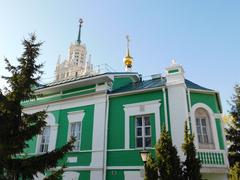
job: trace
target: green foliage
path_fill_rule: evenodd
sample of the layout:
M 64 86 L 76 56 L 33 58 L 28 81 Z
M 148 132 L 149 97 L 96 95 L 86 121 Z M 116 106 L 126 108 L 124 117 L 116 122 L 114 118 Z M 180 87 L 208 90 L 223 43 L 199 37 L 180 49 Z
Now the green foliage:
M 237 162 L 230 168 L 229 173 L 229 179 L 232 180 L 239 180 L 240 178 L 240 162 Z
M 160 174 L 160 179 L 163 180 L 167 180 L 172 179 L 177 180 L 182 179 L 182 167 L 181 165 L 179 156 L 177 154 L 177 150 L 175 146 L 173 146 L 171 137 L 164 127 L 162 134 L 161 132 L 160 140 L 159 138 L 157 145 L 156 143 L 156 158 L 158 170 Z
M 145 165 L 145 173 L 144 180 L 157 180 L 158 178 L 158 171 L 157 164 L 151 154 L 149 155 L 148 156 L 147 161 Z
M 185 161 L 183 163 L 184 166 L 183 171 L 184 175 L 184 179 L 189 180 L 201 180 L 201 175 L 200 171 L 201 167 L 201 163 L 196 156 L 196 149 L 194 143 L 194 135 L 190 134 L 188 129 L 187 122 L 188 121 L 185 121 L 184 136 L 184 142 L 182 145 L 182 147 L 184 154 L 186 157 Z
M 53 173 L 43 179 L 44 180 L 62 180 L 62 175 L 64 172 L 64 167 L 65 169 L 64 165 L 63 167 L 56 171 L 52 172 Z
M 24 51 L 22 55 L 18 60 L 19 65 L 15 66 L 11 65 L 9 61 L 5 59 L 7 65 L 6 69 L 12 74 L 8 77 L 4 77 L 7 81 L 9 88 L 6 88 L 4 93 L 0 90 L 0 178 L 4 180 L 14 180 L 31 178 L 39 172 L 43 173 L 48 169 L 56 166 L 59 159 L 63 157 L 65 153 L 72 149 L 73 145 L 73 139 L 65 145 L 59 149 L 43 154 L 29 157 L 19 156 L 19 154 L 22 154 L 24 149 L 28 147 L 26 142 L 42 132 L 43 128 L 46 124 L 45 120 L 46 116 L 46 111 L 37 112 L 32 114 L 27 114 L 23 112 L 23 107 L 21 106 L 21 102 L 35 98 L 34 92 L 32 88 L 38 86 L 37 81 L 40 79 L 42 64 L 37 64 L 36 60 L 39 55 L 40 47 L 42 43 L 36 42 L 36 37 L 34 34 L 30 36 L 29 40 L 24 40 L 23 43 Z
M 226 138 L 229 142 L 230 145 L 228 149 L 229 155 L 228 159 L 229 157 L 230 166 L 236 165 L 235 164 L 236 162 L 240 162 L 240 85 L 236 85 L 234 89 L 235 89 L 235 93 L 232 98 L 230 116 L 231 114 L 232 119 L 230 123 L 228 124 L 228 128 L 224 129 L 226 130 Z

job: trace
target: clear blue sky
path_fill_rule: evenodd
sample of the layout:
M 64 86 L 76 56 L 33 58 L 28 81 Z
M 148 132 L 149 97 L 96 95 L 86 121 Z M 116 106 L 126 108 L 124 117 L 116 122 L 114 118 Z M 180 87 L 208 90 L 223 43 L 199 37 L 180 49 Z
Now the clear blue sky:
M 78 19 L 83 17 L 84 21 L 82 32 L 82 39 L 87 45 L 88 52 L 92 54 L 92 61 L 95 65 L 106 63 L 118 71 L 123 71 L 123 66 L 122 59 L 125 53 L 125 37 L 128 33 L 131 38 L 131 53 L 134 58 L 134 70 L 146 76 L 157 73 L 163 73 L 165 68 L 170 64 L 172 58 L 175 58 L 178 63 L 182 64 L 186 72 L 185 77 L 203 86 L 219 91 L 222 99 L 224 110 L 226 113 L 229 108 L 226 102 L 232 96 L 234 84 L 240 83 L 240 75 L 239 71 L 240 67 L 240 1 L 236 0 L 227 1 L 219 0 L 205 0 L 199 1 L 181 0 L 151 0 L 153 1 L 127 0 L 70 0 L 66 1 L 52 0 L 23 0 L 19 1 L 7 0 L 0 0 L 0 75 L 6 74 L 3 61 L 4 57 L 8 57 L 14 65 L 16 62 L 16 57 L 20 56 L 22 51 L 21 40 L 32 32 L 36 32 L 40 40 L 44 41 L 39 62 L 45 62 L 44 72 L 45 70 L 44 78 L 49 78 L 54 76 L 55 65 L 59 54 L 63 57 L 67 57 L 67 49 L 71 42 L 75 41 L 77 37 Z M 3 87 L 4 82 L 0 79 L 0 87 Z

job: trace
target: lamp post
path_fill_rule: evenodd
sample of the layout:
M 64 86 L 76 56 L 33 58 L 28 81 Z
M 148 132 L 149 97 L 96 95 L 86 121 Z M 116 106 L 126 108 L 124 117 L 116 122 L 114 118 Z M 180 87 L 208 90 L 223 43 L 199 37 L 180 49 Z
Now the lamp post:
M 145 147 L 140 153 L 141 158 L 144 163 L 144 171 L 145 173 L 146 169 L 145 170 L 146 166 L 147 159 L 149 152 L 145 150 Z

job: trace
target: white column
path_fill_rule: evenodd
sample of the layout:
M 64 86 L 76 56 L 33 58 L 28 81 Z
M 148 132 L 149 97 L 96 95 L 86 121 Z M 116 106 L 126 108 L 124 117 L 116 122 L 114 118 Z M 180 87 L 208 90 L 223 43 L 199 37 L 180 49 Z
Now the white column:
M 184 75 L 184 71 L 182 67 L 182 66 L 177 64 L 173 61 L 172 65 L 170 67 L 166 68 L 167 72 L 166 77 L 167 81 L 166 84 L 168 92 L 169 109 L 170 119 L 170 125 L 173 144 L 177 147 L 178 152 L 181 158 L 183 158 L 183 153 L 181 148 L 182 144 L 184 141 L 184 122 L 187 120 L 188 116 L 187 99 L 186 92 L 186 88 Z
M 105 125 L 105 119 L 106 113 L 105 115 L 106 109 L 106 95 L 102 96 L 102 101 L 99 102 L 95 104 L 94 111 L 93 133 L 92 146 L 92 155 L 91 162 L 90 166 L 94 168 L 99 168 L 102 170 L 97 170 L 91 171 L 91 180 L 101 180 L 103 179 L 103 175 L 104 157 L 104 139 L 105 131 L 104 133 Z

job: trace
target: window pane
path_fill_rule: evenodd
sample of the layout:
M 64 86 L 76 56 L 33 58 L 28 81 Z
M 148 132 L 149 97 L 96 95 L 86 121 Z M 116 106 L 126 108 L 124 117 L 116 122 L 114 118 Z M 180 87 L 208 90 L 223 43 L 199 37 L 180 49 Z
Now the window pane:
M 202 119 L 201 122 L 202 122 L 202 126 L 206 126 L 206 119 Z
M 197 126 L 200 126 L 200 120 L 197 118 L 196 120 Z
M 139 117 L 137 119 L 137 126 L 142 126 L 142 119 L 143 118 Z
M 145 140 L 145 147 L 151 147 L 151 137 L 146 137 Z
M 45 143 L 45 138 L 42 134 L 41 143 Z
M 145 135 L 149 135 L 147 136 L 151 135 L 151 132 L 150 127 L 145 127 Z
M 137 142 L 136 143 L 137 147 L 143 147 L 142 138 L 137 138 L 136 140 Z
M 73 136 L 74 134 L 75 124 L 73 123 L 70 124 L 71 128 L 70 127 L 71 131 L 71 135 Z
M 48 150 L 48 145 L 47 143 L 44 147 L 44 152 L 47 152 Z
M 208 136 L 206 135 L 202 136 L 204 137 L 204 143 L 209 143 Z
M 136 134 L 136 147 L 151 147 L 151 127 L 150 116 L 148 115 L 143 115 L 141 116 L 137 116 L 136 119 L 136 125 L 135 130 Z
M 81 129 L 81 123 L 79 122 L 75 125 L 77 125 L 77 131 L 80 131 Z
M 137 136 L 142 136 L 142 128 L 137 128 Z
M 75 151 L 80 149 L 80 145 L 81 133 L 81 122 L 73 122 L 75 123 L 71 123 L 70 126 L 71 132 L 70 132 L 71 134 L 70 135 L 75 137 L 76 141 L 75 141 L 73 150 L 75 150 Z
M 145 116 L 144 120 L 145 118 L 145 125 L 150 125 L 150 117 L 149 116 Z
M 74 150 L 79 150 L 80 148 L 80 141 L 76 141 L 74 144 Z
M 203 134 L 205 134 L 206 136 L 207 132 L 206 127 L 202 127 Z
M 197 134 L 200 135 L 202 134 L 201 129 L 201 127 L 199 126 L 197 126 Z
M 203 143 L 203 140 L 201 135 L 198 135 L 198 139 L 199 143 Z
M 40 146 L 39 152 L 45 152 L 43 150 L 44 146 L 42 143 Z

